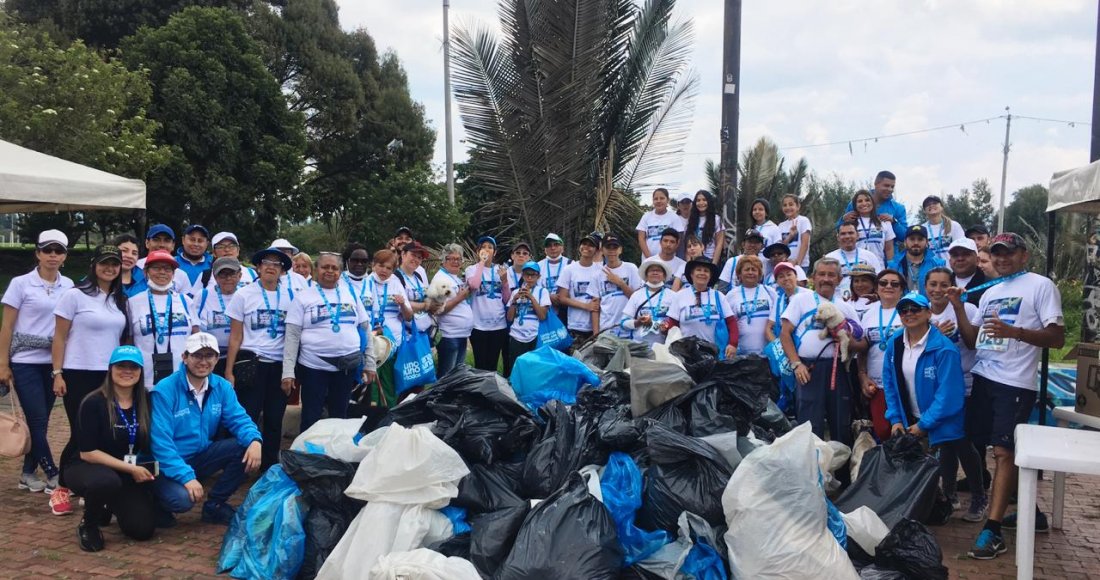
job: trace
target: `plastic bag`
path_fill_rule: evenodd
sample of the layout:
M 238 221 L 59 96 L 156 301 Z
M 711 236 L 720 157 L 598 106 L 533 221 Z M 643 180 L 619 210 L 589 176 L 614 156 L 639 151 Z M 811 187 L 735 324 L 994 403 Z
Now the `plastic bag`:
M 218 564 L 218 573 L 227 573 L 235 578 L 262 578 L 274 580 L 294 580 L 304 559 L 305 535 L 302 512 L 299 503 L 300 492 L 294 481 L 287 476 L 279 465 L 273 465 L 251 489 L 245 500 L 232 519 L 225 534 Z
M 529 511 L 529 506 L 527 501 L 517 505 L 505 507 L 471 517 L 470 522 L 472 529 L 470 540 L 469 559 L 485 577 L 494 577 L 498 568 L 508 555 L 516 539 L 518 533 Z
M 470 524 L 467 521 L 467 511 L 463 508 L 456 506 L 447 506 L 440 509 L 441 513 L 450 520 L 454 535 L 459 535 L 468 534 L 471 530 Z
M 696 514 L 712 525 L 724 524 L 721 494 L 733 472 L 726 460 L 711 446 L 702 440 L 677 433 L 659 424 L 651 424 L 646 432 L 647 450 L 651 466 L 645 471 L 643 501 L 637 520 L 640 526 L 646 529 L 674 532 L 681 512 L 686 511 Z
M 718 359 L 718 350 L 716 345 L 698 337 L 692 336 L 677 340 L 668 346 L 669 352 L 681 360 L 687 373 L 697 382 L 702 381 L 711 371 Z
M 408 551 L 448 539 L 453 535 L 453 528 L 448 518 L 436 510 L 420 505 L 405 505 L 381 501 L 370 501 L 358 514 L 317 574 L 318 580 L 344 580 L 365 579 L 379 558 L 390 553 Z
M 607 333 L 602 333 L 595 340 L 581 347 L 574 352 L 574 357 L 595 369 L 610 371 L 622 371 L 632 365 L 631 358 L 646 359 L 653 359 L 654 354 L 648 343 L 635 341 L 619 338 Z
M 726 571 L 727 566 L 723 554 L 725 548 L 721 545 L 719 536 L 711 526 L 697 515 L 687 512 L 682 512 L 678 520 L 678 538 L 631 568 L 635 577 L 675 580 L 684 578 L 688 574 L 700 580 L 717 580 L 728 578 Z
M 729 528 L 725 535 L 732 578 L 801 580 L 807 578 L 828 578 L 832 580 L 855 580 L 858 576 L 847 555 L 827 529 L 827 512 L 824 493 L 818 484 L 819 467 L 810 425 L 806 422 L 774 442 L 746 456 L 728 483 L 722 496 L 722 503 Z
M 294 451 L 309 453 L 321 454 L 350 463 L 358 463 L 370 452 L 369 441 L 356 440 L 363 419 L 321 419 L 295 438 L 290 448 Z
M 545 346 L 519 356 L 516 360 L 510 378 L 511 383 L 517 397 L 531 408 L 538 409 L 532 403 L 545 401 L 545 397 L 535 397 L 537 393 L 549 391 L 567 394 L 568 398 L 562 400 L 568 403 L 575 402 L 577 391 L 585 384 L 596 386 L 600 385 L 600 378 L 580 361 L 566 355 L 552 347 Z
M 306 580 L 314 578 L 326 559 L 337 544 L 365 503 L 348 497 L 343 493 L 354 477 L 358 466 L 326 456 L 284 450 L 280 455 L 280 462 L 288 476 L 297 483 L 302 493 L 301 498 L 308 508 L 304 526 L 306 535 L 305 557 L 299 573 L 299 579 Z
M 846 513 L 865 505 L 876 513 L 889 528 L 906 518 L 922 521 L 928 517 L 934 502 L 939 482 L 938 463 L 936 459 L 925 454 L 918 439 L 914 435 L 906 434 L 891 439 L 866 453 L 861 461 L 860 476 L 836 501 L 837 508 Z
M 873 564 L 865 567 L 860 570 L 860 580 L 910 580 L 909 576 L 903 573 L 893 570 L 884 570 Z
M 598 421 L 598 435 L 600 443 L 610 449 L 630 452 L 644 446 L 644 432 L 641 426 L 632 416 L 629 407 L 625 405 L 621 405 L 602 412 Z
M 877 444 L 873 436 L 869 431 L 864 430 L 859 433 L 853 444 L 850 465 L 850 480 L 854 482 L 858 480 L 860 468 L 863 458 L 867 452 L 874 448 Z
M 909 579 L 932 580 L 948 580 L 948 570 L 942 563 L 942 552 L 935 538 L 927 528 L 919 522 L 909 519 L 903 519 L 894 526 L 888 536 L 876 547 L 875 564 L 880 570 L 894 570 L 904 573 Z
M 427 333 L 420 331 L 415 323 L 410 325 L 405 325 L 406 330 L 401 344 L 397 352 L 394 368 L 394 380 L 396 393 L 400 395 L 412 389 L 433 383 L 437 380 L 434 360 L 432 355 L 430 338 Z
M 655 552 L 671 540 L 665 531 L 647 532 L 636 527 L 634 523 L 636 512 L 642 503 L 642 474 L 632 459 L 624 453 L 614 452 L 610 456 L 601 479 L 603 502 L 614 519 L 620 544 L 623 549 L 626 565 L 631 565 Z
M 592 496 L 582 478 L 575 474 L 563 488 L 530 511 L 518 533 L 513 548 L 501 565 L 496 578 L 500 580 L 543 578 L 571 578 L 591 580 L 616 579 L 623 562 L 623 556 L 612 517 L 602 503 Z
M 460 558 L 448 557 L 424 548 L 383 555 L 369 572 L 368 580 L 481 580 L 480 575 L 470 562 Z
M 846 526 L 849 539 L 854 541 L 868 554 L 873 557 L 877 546 L 889 533 L 889 529 L 873 511 L 866 507 L 861 507 L 852 512 L 842 515 Z
M 736 470 L 743 458 L 738 449 L 738 436 L 735 431 L 731 433 L 724 433 L 702 437 L 701 439 L 716 449 L 726 460 L 732 470 Z
M 569 333 L 565 326 L 552 310 L 547 317 L 539 323 L 537 342 L 538 348 L 547 347 L 563 351 L 568 350 L 573 343 L 573 338 Z
M 458 495 L 450 504 L 467 508 L 471 514 L 477 514 L 494 511 L 503 508 L 526 504 L 515 492 L 512 481 L 508 480 L 505 475 L 484 465 L 472 465 L 470 469 L 470 473 L 460 481 Z
M 439 439 L 425 425 L 407 429 L 399 425 L 392 425 L 373 452 L 361 463 L 351 484 L 344 492 L 348 496 L 370 502 L 378 501 L 407 505 L 424 505 L 437 509 L 447 505 L 450 499 L 458 495 L 458 482 L 470 472 L 458 454 Z
M 598 425 L 595 420 L 587 420 L 576 415 L 559 401 L 552 401 L 540 409 L 540 416 L 546 420 L 546 426 L 541 439 L 533 445 L 528 453 L 520 481 L 522 493 L 527 497 L 545 498 L 557 491 L 575 471 L 590 463 L 601 463 L 597 446 Z
M 631 379 L 631 409 L 633 416 L 639 417 L 669 401 L 685 393 L 694 387 L 695 383 L 684 370 L 674 365 L 649 361 L 642 359 L 631 359 L 630 367 Z

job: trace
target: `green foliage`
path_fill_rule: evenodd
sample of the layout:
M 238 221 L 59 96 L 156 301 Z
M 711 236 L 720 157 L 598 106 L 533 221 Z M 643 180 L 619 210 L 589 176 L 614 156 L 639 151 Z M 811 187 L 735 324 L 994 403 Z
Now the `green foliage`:
M 1021 233 L 1045 230 L 1047 226 L 1047 220 L 1046 209 L 1048 197 L 1048 189 L 1039 183 L 1019 189 L 1011 195 L 1012 202 L 1005 208 L 1005 231 Z
M 992 228 L 994 221 L 994 213 L 991 201 L 992 193 L 987 180 L 983 178 L 974 181 L 970 188 L 964 188 L 957 194 L 949 194 L 944 201 L 944 214 L 958 222 L 965 228 L 978 224 L 983 224 Z M 919 221 L 926 221 L 921 210 L 918 215 Z
M 122 55 L 130 69 L 146 70 L 155 90 L 148 115 L 162 124 L 161 139 L 173 149 L 171 161 L 149 179 L 149 213 L 152 220 L 178 226 L 184 223 L 202 223 L 212 229 L 230 229 L 238 233 L 244 246 L 254 247 L 272 237 L 279 218 L 304 218 L 309 202 L 298 188 L 306 143 L 302 114 L 289 111 L 278 82 L 264 66 L 259 45 L 248 35 L 242 18 L 227 9 L 189 8 L 173 16 L 163 28 L 145 28 L 123 42 Z
M 1083 285 L 1080 279 L 1075 280 L 1058 280 L 1057 285 L 1061 295 L 1064 320 L 1065 324 L 1065 345 L 1062 349 L 1052 350 L 1050 354 L 1050 361 L 1055 362 L 1063 361 L 1071 354 L 1082 337 L 1083 304 Z
M 359 184 L 351 194 L 356 197 L 374 200 L 372 205 L 357 205 L 344 216 L 350 227 L 346 227 L 349 237 L 346 241 L 356 241 L 364 244 L 373 250 L 382 248 L 388 243 L 397 227 L 406 225 L 413 231 L 418 241 L 427 246 L 438 246 L 459 240 L 468 224 L 468 218 L 461 210 L 461 202 L 456 193 L 456 205 L 452 207 L 448 201 L 445 186 L 437 182 L 426 168 L 416 168 L 401 172 L 391 172 L 376 182 Z
M 813 225 L 811 237 L 810 257 L 813 261 L 838 248 L 835 225 L 843 214 L 847 204 L 860 188 L 854 182 L 845 182 L 836 174 L 827 179 L 821 179 L 811 174 L 808 179 L 807 191 L 802 201 L 800 214 L 808 217 Z

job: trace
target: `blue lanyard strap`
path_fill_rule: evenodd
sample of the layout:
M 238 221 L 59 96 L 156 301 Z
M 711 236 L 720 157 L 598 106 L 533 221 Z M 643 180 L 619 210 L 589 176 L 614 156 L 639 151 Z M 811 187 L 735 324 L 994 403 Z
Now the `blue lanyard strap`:
M 969 289 L 963 292 L 960 299 L 965 301 L 970 293 L 978 292 L 1021 276 L 1028 272 L 1025 270 L 1006 276 L 1001 277 L 988 281 L 977 286 L 975 288 Z
M 226 309 L 222 291 L 220 290 L 220 286 L 215 286 L 216 295 L 221 309 L 221 312 L 224 313 Z
M 343 275 L 344 280 L 353 291 L 353 292 L 359 299 L 362 302 L 367 290 L 368 286 L 368 280 L 366 279 L 363 280 L 361 285 L 357 293 L 354 283 L 346 272 Z
M 318 283 L 317 290 L 324 303 L 330 318 L 332 333 L 339 333 L 341 329 L 340 326 L 340 308 L 342 305 L 342 299 L 339 284 L 336 284 L 336 306 L 334 307 L 329 301 L 323 288 Z
M 855 256 L 853 261 L 849 261 L 845 251 L 841 249 L 839 253 L 844 261 L 844 265 L 846 269 L 850 272 L 853 265 L 859 265 L 859 250 L 858 245 L 855 251 Z
M 383 284 L 383 293 L 381 301 L 376 300 L 371 309 L 372 327 L 376 328 L 382 326 L 384 319 L 384 312 L 387 305 L 389 284 Z M 372 278 L 364 282 L 365 287 L 369 282 L 369 285 L 372 297 L 377 298 L 374 290 L 375 282 Z
M 269 313 L 269 325 L 268 334 L 273 339 L 277 338 L 278 334 L 279 318 L 279 312 L 281 309 L 281 283 L 277 282 L 276 287 L 276 308 L 272 310 L 267 293 L 268 291 L 260 284 L 260 292 L 264 302 L 265 308 Z
M 742 302 L 742 314 L 748 315 L 749 319 L 767 317 L 766 311 L 762 316 L 757 314 L 756 307 L 761 285 L 758 284 L 754 289 L 754 294 L 752 302 L 753 311 L 749 312 L 745 306 L 748 303 L 746 294 L 743 286 L 739 286 Z
M 163 344 L 168 336 L 171 332 L 172 302 L 172 292 L 166 293 L 167 303 L 167 309 L 162 325 L 160 317 L 157 314 L 152 291 L 147 292 L 150 312 L 153 323 L 153 328 L 157 344 Z
M 897 316 L 897 311 L 896 307 L 885 327 L 883 324 L 883 307 L 880 303 L 878 316 L 879 342 L 878 346 L 880 350 L 884 352 L 887 348 L 888 338 L 886 331 L 893 328 L 893 323 Z
M 136 406 L 131 407 L 130 417 L 127 417 L 120 405 L 116 402 L 115 408 L 120 419 L 124 425 L 127 431 L 129 450 L 129 454 L 133 455 L 138 428 L 138 423 L 136 417 Z

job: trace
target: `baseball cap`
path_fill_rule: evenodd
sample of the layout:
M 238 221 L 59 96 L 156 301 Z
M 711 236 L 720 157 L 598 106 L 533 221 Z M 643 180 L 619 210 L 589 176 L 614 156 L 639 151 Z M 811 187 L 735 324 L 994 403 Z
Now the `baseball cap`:
M 789 262 L 780 262 L 774 266 L 772 273 L 773 273 L 773 276 L 777 276 L 782 272 L 788 270 L 797 274 L 797 270 L 793 264 Z
M 763 251 L 765 258 L 770 258 L 778 252 L 783 252 L 789 256 L 791 252 L 789 247 L 785 244 L 778 242 L 766 246 Z
M 203 234 L 207 239 L 210 239 L 210 235 L 209 230 L 205 227 L 201 225 L 197 224 L 192 224 L 185 229 L 184 234 L 185 235 L 195 232 L 199 232 Z
M 877 273 L 874 267 L 868 264 L 859 263 L 849 267 L 849 277 L 854 278 L 860 276 L 867 276 L 873 278 L 871 279 L 877 278 Z
M 406 226 L 401 226 L 395 231 L 394 238 L 402 234 L 402 233 L 407 234 L 411 237 L 413 236 L 412 230 Z
M 146 234 L 146 239 L 151 239 L 159 235 L 167 235 L 170 239 L 175 240 L 174 231 L 166 225 L 162 224 L 156 224 L 149 228 Z
M 755 241 L 763 242 L 764 238 L 760 232 L 755 229 L 751 228 L 746 231 L 742 241 L 757 240 Z
M 211 240 L 211 246 L 217 246 L 221 241 L 229 240 L 233 242 L 234 244 L 239 245 L 239 242 L 236 236 L 231 232 L 223 231 L 215 234 Z
M 476 245 L 479 247 L 484 243 L 487 242 L 491 243 L 495 249 L 498 245 L 496 239 L 492 236 L 487 235 L 483 235 L 477 239 Z
M 402 252 L 411 252 L 417 255 L 422 259 L 427 259 L 430 255 L 427 249 L 426 249 L 418 242 L 414 241 L 406 244 L 401 248 Z
M 252 257 L 251 261 L 255 266 L 259 267 L 264 257 L 273 256 L 279 260 L 284 272 L 292 270 L 292 259 L 277 247 L 273 245 L 271 247 L 257 251 Z M 276 242 L 281 241 L 276 239 Z
M 926 309 L 930 308 L 930 302 L 926 297 L 916 292 L 909 292 L 900 299 L 897 304 L 897 308 L 899 309 L 907 303 L 910 303 L 918 306 L 921 308 Z
M 942 205 L 943 205 L 942 199 L 938 196 L 934 195 L 930 195 L 925 198 L 922 203 L 922 208 L 928 207 L 927 206 L 932 203 L 936 203 Z
M 524 241 L 518 241 L 513 244 L 511 250 L 513 252 L 520 248 L 526 248 L 529 253 L 532 251 L 531 245 Z
M 989 236 L 991 232 L 984 224 L 976 224 L 971 226 L 965 230 L 964 234 L 969 237 L 973 234 L 980 234 L 984 235 Z
M 977 249 L 976 243 L 972 239 L 964 237 L 953 241 L 949 246 L 948 251 L 949 253 L 956 248 L 961 248 L 976 253 Z
M 178 263 L 175 259 L 169 252 L 162 250 L 155 250 L 150 252 L 146 258 L 145 265 L 147 269 L 150 265 L 158 263 L 165 263 L 169 264 L 174 268 L 178 268 Z
M 622 242 L 618 237 L 613 234 L 607 234 L 602 241 L 603 246 L 609 246 L 622 247 Z
M 551 244 L 555 243 L 564 245 L 564 241 L 558 234 L 554 233 L 548 233 L 544 239 L 544 247 Z
M 123 362 L 130 362 L 140 367 L 144 366 L 143 354 L 137 347 L 130 345 L 122 345 L 114 348 L 109 360 L 109 365 L 112 365 Z
M 112 259 L 121 263 L 121 253 L 118 247 L 111 245 L 101 245 L 95 249 L 95 252 L 92 259 L 92 264 L 98 264 Z
M 234 272 L 238 272 L 241 271 L 241 263 L 235 258 L 226 256 L 226 257 L 219 258 L 214 261 L 211 267 L 211 271 L 212 275 L 217 276 L 220 272 L 228 269 Z
M 38 237 L 37 246 L 40 249 L 50 245 L 60 245 L 67 249 L 69 241 L 66 235 L 59 230 L 53 229 L 41 231 Z
M 530 270 L 541 273 L 541 271 L 537 263 L 533 261 L 527 261 L 522 267 L 522 271 L 526 271 Z
M 586 242 L 596 247 L 600 247 L 600 241 L 594 234 L 589 234 L 585 236 L 580 240 L 581 245 Z
M 273 248 L 279 250 L 290 249 L 296 255 L 300 250 L 286 239 L 282 238 L 278 238 L 273 241 L 268 248 Z M 257 263 L 255 260 L 253 263 Z
M 918 235 L 927 239 L 928 235 L 927 229 L 921 225 L 913 225 L 907 229 L 905 237 L 907 238 L 911 236 Z
M 1026 243 L 1022 236 L 1013 232 L 1004 232 L 994 237 L 991 242 L 990 247 L 991 250 L 998 246 L 1002 246 L 1009 250 L 1022 249 L 1027 249 Z
M 690 193 L 685 191 L 680 193 L 677 197 L 677 203 L 686 202 L 691 202 L 694 196 Z
M 198 332 L 188 336 L 186 340 L 184 353 L 189 354 L 194 354 L 205 349 L 211 349 L 218 353 L 219 349 L 217 339 L 212 335 L 205 332 Z

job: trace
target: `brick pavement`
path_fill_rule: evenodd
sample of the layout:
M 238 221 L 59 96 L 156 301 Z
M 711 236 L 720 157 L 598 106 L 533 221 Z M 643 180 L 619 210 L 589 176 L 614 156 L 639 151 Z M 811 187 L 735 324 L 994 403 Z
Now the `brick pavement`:
M 180 516 L 178 525 L 173 529 L 159 530 L 150 542 L 131 542 L 122 536 L 115 524 L 103 529 L 107 550 L 92 554 L 82 552 L 77 544 L 75 531 L 81 509 L 76 506 L 73 515 L 62 517 L 50 515 L 45 494 L 19 491 L 16 487 L 21 461 L 0 458 L 0 578 L 213 578 L 224 527 L 200 523 L 198 511 Z M 1067 477 L 1067 492 L 1065 529 L 1037 535 L 1036 578 L 1067 580 L 1100 580 L 1100 477 L 1071 476 Z M 952 579 L 1008 580 L 1015 577 L 1013 532 L 1006 532 L 1010 551 L 993 561 L 981 562 L 967 559 L 965 554 L 981 526 L 954 519 L 947 526 L 931 528 L 939 539 Z M 63 447 L 68 431 L 63 409 L 56 407 L 51 421 L 50 438 L 55 454 Z M 1041 505 L 1049 509 L 1052 485 L 1049 480 L 1040 482 L 1039 492 Z M 243 496 L 242 491 L 233 501 L 238 504 Z

